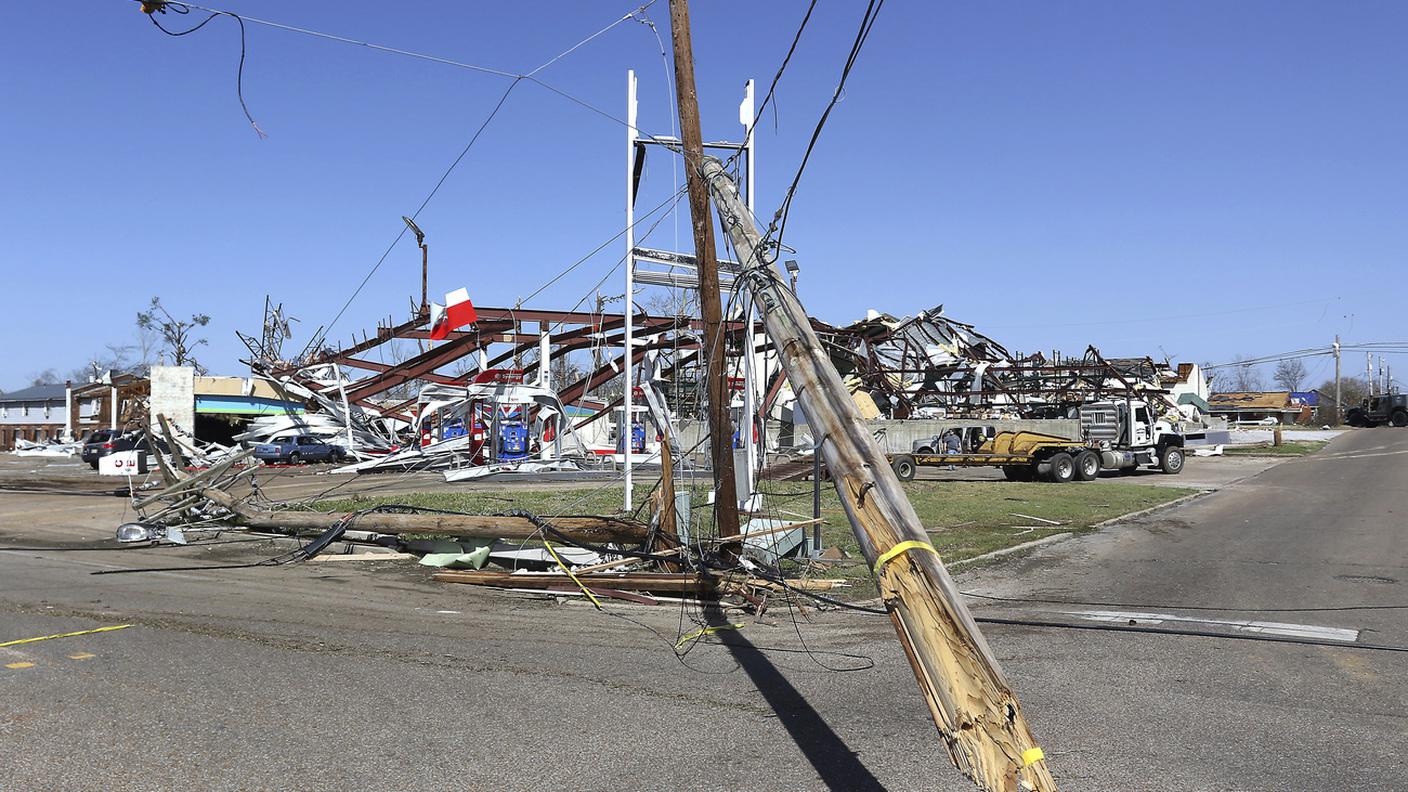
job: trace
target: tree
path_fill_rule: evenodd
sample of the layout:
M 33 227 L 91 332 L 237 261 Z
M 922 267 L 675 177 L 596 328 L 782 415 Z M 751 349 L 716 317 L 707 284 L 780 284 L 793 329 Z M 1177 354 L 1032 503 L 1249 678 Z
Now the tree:
M 1245 356 L 1239 355 L 1233 358 L 1233 365 L 1218 369 L 1218 375 L 1214 386 L 1215 392 L 1222 393 L 1235 392 L 1258 392 L 1264 390 L 1264 380 L 1261 370 L 1254 364 L 1244 362 Z
M 33 372 L 30 377 L 31 381 L 31 386 L 36 386 L 58 384 L 61 382 L 58 372 L 54 368 L 49 368 L 41 371 Z
M 1306 368 L 1300 359 L 1289 359 L 1278 362 L 1273 374 L 1273 380 L 1285 390 L 1295 392 L 1300 391 L 1307 376 Z
M 205 374 L 205 369 L 193 356 L 194 349 L 207 343 L 206 339 L 194 336 L 196 328 L 208 325 L 210 317 L 204 314 L 192 314 L 189 321 L 177 319 L 167 311 L 160 301 L 160 297 L 153 297 L 147 311 L 137 313 L 137 325 L 140 331 L 150 331 L 155 333 L 166 350 L 170 352 L 173 366 L 193 366 L 198 373 Z
M 1362 377 L 1342 377 L 1340 387 L 1342 410 L 1339 417 L 1343 417 L 1343 412 L 1353 407 L 1359 406 L 1368 395 L 1366 380 Z M 1322 423 L 1332 423 L 1337 419 L 1334 407 L 1335 391 L 1335 383 L 1333 379 L 1329 379 L 1313 390 L 1318 396 L 1318 405 L 1316 411 L 1316 420 Z
M 71 372 L 70 379 L 77 382 L 87 382 L 96 381 L 109 371 L 134 373 L 140 375 L 145 375 L 150 366 L 145 363 L 134 363 L 130 357 L 136 347 L 132 345 L 107 344 L 102 352 L 95 353 L 81 366 Z

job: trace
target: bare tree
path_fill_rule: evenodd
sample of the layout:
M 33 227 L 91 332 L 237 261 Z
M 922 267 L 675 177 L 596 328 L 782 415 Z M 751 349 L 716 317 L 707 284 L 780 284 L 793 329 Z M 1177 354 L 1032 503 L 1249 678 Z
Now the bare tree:
M 58 384 L 61 382 L 60 376 L 56 370 L 52 368 L 48 368 L 41 371 L 32 372 L 29 379 L 31 379 L 30 386 L 36 386 Z
M 555 389 L 559 389 L 576 382 L 587 374 L 584 368 L 572 359 L 571 353 L 555 356 L 550 363 L 551 381 Z
M 1301 390 L 1307 376 L 1307 372 L 1304 365 L 1300 359 L 1292 359 L 1279 361 L 1273 373 L 1273 380 L 1287 391 L 1297 392 Z
M 1239 355 L 1233 358 L 1233 365 L 1219 370 L 1217 381 L 1221 386 L 1215 386 L 1216 391 L 1221 393 L 1232 392 L 1259 392 L 1264 390 L 1265 384 L 1262 372 L 1259 367 L 1254 364 L 1244 362 L 1245 356 Z
M 106 344 L 103 352 L 94 353 L 83 365 L 71 371 L 70 379 L 77 382 L 89 382 L 98 380 L 107 372 L 125 372 L 145 375 L 149 367 L 144 363 L 132 361 L 131 356 L 136 347 L 132 345 Z
M 193 314 L 189 320 L 179 320 L 169 313 L 161 303 L 159 297 L 153 297 L 148 310 L 137 313 L 137 325 L 140 331 L 150 331 L 156 334 L 167 351 L 171 352 L 172 364 L 176 366 L 193 366 L 198 373 L 205 374 L 205 369 L 193 356 L 194 349 L 207 343 L 206 339 L 195 336 L 196 328 L 208 325 L 210 317 L 204 314 Z

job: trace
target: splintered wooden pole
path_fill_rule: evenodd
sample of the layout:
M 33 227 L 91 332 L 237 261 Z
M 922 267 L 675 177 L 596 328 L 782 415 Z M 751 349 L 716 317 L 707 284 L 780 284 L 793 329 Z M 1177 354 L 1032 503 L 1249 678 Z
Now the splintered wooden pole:
M 177 444 L 175 436 L 167 417 L 163 414 L 158 414 L 157 418 L 160 430 L 167 445 L 173 460 L 178 468 L 185 468 L 189 464 L 180 446 Z
M 657 531 L 654 546 L 646 548 L 651 551 L 679 549 L 680 545 L 675 504 L 675 492 L 673 470 L 672 445 L 670 439 L 670 433 L 668 426 L 662 433 L 660 444 L 661 466 L 661 485 L 657 492 Z M 663 568 L 672 573 L 681 570 L 680 564 L 673 562 L 662 562 Z
M 688 6 L 687 0 L 670 0 L 671 29 L 682 146 L 695 247 L 703 336 L 703 346 L 707 369 L 706 381 L 711 457 L 715 482 L 715 519 L 718 536 L 739 534 L 738 502 L 735 483 L 729 394 L 725 372 L 722 314 L 712 220 L 709 213 L 709 192 L 700 174 L 703 146 L 696 91 Z M 627 295 L 628 309 L 632 295 Z
M 821 444 L 821 451 L 861 549 L 874 570 L 886 607 L 937 726 L 956 766 L 986 792 L 1055 791 L 1056 785 L 998 663 L 939 558 L 893 471 L 812 329 L 804 309 L 773 268 L 764 263 L 762 239 L 731 178 L 717 159 L 705 158 L 702 169 L 725 228 L 741 258 L 744 284 L 763 317 L 766 333 L 780 353 L 781 366 Z

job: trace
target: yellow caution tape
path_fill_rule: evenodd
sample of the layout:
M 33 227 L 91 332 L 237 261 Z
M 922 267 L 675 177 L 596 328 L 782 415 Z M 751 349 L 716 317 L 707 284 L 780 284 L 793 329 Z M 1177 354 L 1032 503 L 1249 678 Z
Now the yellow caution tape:
M 0 647 L 5 647 L 54 639 L 71 637 L 118 630 L 127 628 L 133 625 L 129 624 L 121 624 L 80 631 L 7 641 L 9 642 L 0 643 Z
M 1022 767 L 1026 767 L 1045 758 L 1043 750 L 1039 747 L 1033 747 L 1023 752 L 1021 756 L 1022 762 Z
M 938 552 L 931 544 L 918 540 L 908 540 L 897 544 L 878 558 L 873 569 L 874 573 L 877 577 L 884 565 L 904 552 L 915 549 L 922 549 L 933 553 L 937 556 Z
M 746 625 L 739 623 L 707 627 L 687 634 L 680 638 L 674 647 L 678 649 L 686 643 L 723 630 L 734 629 L 734 630 L 741 629 Z
M 544 540 L 544 545 L 558 565 L 582 591 L 598 610 L 602 609 L 601 603 L 588 588 L 571 570 L 561 559 L 548 541 Z

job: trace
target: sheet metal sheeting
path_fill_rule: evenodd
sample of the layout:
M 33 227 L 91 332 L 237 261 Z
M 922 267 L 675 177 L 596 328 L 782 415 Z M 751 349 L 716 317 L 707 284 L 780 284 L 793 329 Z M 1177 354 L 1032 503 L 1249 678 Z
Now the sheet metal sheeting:
M 946 417 L 990 417 L 1001 414 L 1029 417 L 1052 417 L 1067 407 L 1087 401 L 1128 395 L 1155 398 L 1165 393 L 1159 381 L 1163 369 L 1150 358 L 1107 360 L 1092 345 L 1080 359 L 1049 360 L 1041 353 L 1019 357 L 969 324 L 945 317 L 942 305 L 902 320 L 872 311 L 866 319 L 841 328 L 813 323 L 833 362 L 859 401 L 873 401 L 876 417 L 899 418 Z

